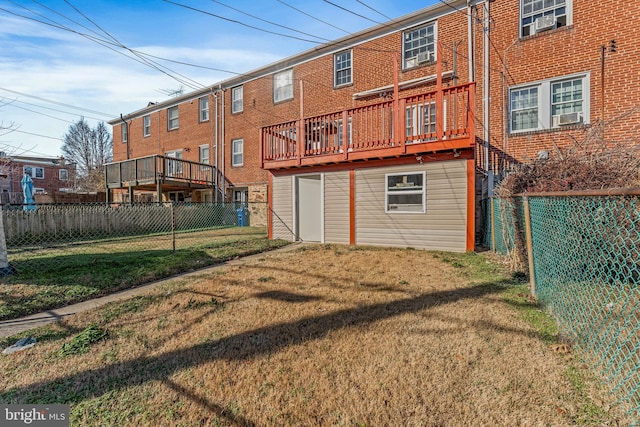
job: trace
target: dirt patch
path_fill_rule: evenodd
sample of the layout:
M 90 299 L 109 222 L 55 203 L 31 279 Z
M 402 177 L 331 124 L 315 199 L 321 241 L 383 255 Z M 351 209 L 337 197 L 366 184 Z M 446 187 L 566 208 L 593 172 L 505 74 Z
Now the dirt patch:
M 174 283 L 159 291 L 145 304 L 126 309 L 83 313 L 49 330 L 53 339 L 39 343 L 36 347 L 0 360 L 6 379 L 1 386 L 3 402 L 43 401 L 72 403 L 73 425 L 237 425 L 260 426 L 280 425 L 405 426 L 448 425 L 573 426 L 580 411 L 575 391 L 565 373 L 567 365 L 500 295 L 501 273 L 496 271 L 493 283 L 482 282 L 468 269 L 423 251 L 391 249 L 364 249 L 335 246 L 314 246 L 288 253 L 270 254 L 247 263 Z M 53 359 L 51 355 L 72 338 L 63 332 L 83 330 L 90 323 L 108 330 L 108 337 L 96 343 L 88 354 Z

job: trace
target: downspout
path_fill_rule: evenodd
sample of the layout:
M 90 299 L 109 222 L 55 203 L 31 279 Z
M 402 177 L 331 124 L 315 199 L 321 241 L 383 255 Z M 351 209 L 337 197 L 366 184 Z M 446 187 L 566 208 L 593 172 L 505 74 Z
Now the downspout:
M 467 21 L 468 55 L 468 82 L 475 82 L 474 57 L 474 39 L 473 34 L 474 34 L 472 26 L 473 22 L 472 13 L 473 15 L 473 8 L 471 4 L 471 0 L 467 0 Z
M 218 97 L 218 93 L 220 89 L 220 84 L 218 88 L 214 93 L 215 103 L 215 129 L 214 133 L 215 157 L 214 163 L 215 169 L 215 175 L 214 179 L 215 187 L 215 203 L 218 203 L 219 187 L 219 183 L 218 176 L 219 178 L 218 159 L 218 146 L 219 140 L 218 136 L 219 126 L 219 109 L 218 104 L 219 102 Z
M 213 100 L 214 92 L 213 87 L 211 87 L 208 95 L 208 109 L 210 128 L 210 140 L 208 144 L 208 164 L 211 165 L 211 154 L 214 154 L 212 149 L 215 142 L 215 135 L 214 126 L 215 114 L 213 120 L 211 117 L 211 103 L 214 99 Z M 212 197 L 215 193 L 215 177 L 214 170 L 211 170 L 212 174 L 211 176 L 212 180 Z M 199 155 L 199 159 L 201 162 L 200 155 Z M 205 194 L 203 191 L 203 196 Z
M 129 131 L 128 126 L 126 120 L 124 120 L 123 115 L 121 112 L 120 117 L 121 121 L 122 121 L 124 126 L 127 127 L 126 132 L 127 130 L 126 153 L 126 159 L 128 160 L 130 156 L 129 151 L 130 147 L 129 146 Z
M 489 158 L 490 132 L 489 118 L 490 102 L 490 42 L 490 0 L 485 0 L 484 5 L 484 41 L 483 74 L 483 131 L 485 163 L 484 168 L 488 178 L 488 190 L 489 196 L 493 196 L 493 175 L 490 169 L 491 163 Z
M 223 200 L 222 201 L 224 205 L 226 198 L 226 186 L 225 163 L 225 90 L 222 90 L 221 125 L 222 155 L 222 186 L 223 192 L 222 196 Z

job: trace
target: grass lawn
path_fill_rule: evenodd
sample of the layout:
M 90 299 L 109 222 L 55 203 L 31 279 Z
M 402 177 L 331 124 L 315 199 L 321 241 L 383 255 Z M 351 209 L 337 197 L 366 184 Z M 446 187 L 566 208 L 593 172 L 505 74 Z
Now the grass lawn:
M 617 425 L 620 421 L 576 357 L 552 351 L 557 332 L 552 323 L 526 295 L 526 288 L 482 255 L 322 245 L 304 246 L 288 253 L 267 253 L 242 265 L 224 267 L 188 278 L 178 278 L 147 295 L 73 316 L 59 323 L 28 333 L 39 340 L 35 347 L 0 359 L 4 380 L 0 385 L 0 403 L 70 403 L 72 426 L 148 425 L 189 426 L 530 426 Z M 14 343 L 18 336 L 0 342 L 4 346 Z
M 10 258 L 18 273 L 0 279 L 0 320 L 11 319 L 49 309 L 60 307 L 145 283 L 229 260 L 239 256 L 249 255 L 285 245 L 283 241 L 268 240 L 264 228 L 236 227 L 178 234 L 176 241 L 176 251 L 171 250 L 171 235 L 160 235 L 114 239 L 13 254 Z

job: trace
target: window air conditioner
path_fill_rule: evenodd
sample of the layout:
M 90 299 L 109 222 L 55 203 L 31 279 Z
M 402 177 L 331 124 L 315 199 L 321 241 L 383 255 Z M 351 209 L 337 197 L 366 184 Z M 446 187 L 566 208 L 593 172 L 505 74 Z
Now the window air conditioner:
M 433 53 L 431 52 L 422 52 L 418 54 L 416 59 L 418 64 L 422 64 L 430 62 L 434 61 L 433 60 Z
M 555 28 L 556 20 L 555 16 L 551 15 L 546 15 L 548 16 L 544 16 L 536 18 L 531 26 L 530 34 L 534 34 Z
M 552 123 L 553 127 L 563 126 L 568 125 L 580 123 L 582 120 L 582 113 L 578 112 L 572 112 L 574 113 L 569 113 L 557 115 L 552 116 Z

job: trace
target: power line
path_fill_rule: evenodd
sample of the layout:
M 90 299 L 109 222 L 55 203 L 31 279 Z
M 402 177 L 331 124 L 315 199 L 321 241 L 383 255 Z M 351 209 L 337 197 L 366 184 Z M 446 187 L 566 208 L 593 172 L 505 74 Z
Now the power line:
M 76 116 L 79 114 L 70 112 L 40 105 L 26 102 L 18 99 L 14 99 L 16 100 L 11 100 L 11 105 L 16 106 L 14 107 L 22 108 L 13 104 L 15 103 L 19 103 L 37 107 L 43 109 L 54 111 L 61 113 Z M 105 119 L 90 116 L 86 115 L 82 115 L 82 117 L 100 121 L 102 121 Z M 2 98 L 5 99 L 9 99 L 7 98 Z M 40 113 L 38 114 L 42 114 L 44 113 Z
M 43 17 L 52 23 L 47 22 L 14 12 L 0 7 L 0 10 L 15 16 L 32 21 L 58 29 L 70 32 L 81 36 L 128 58 L 156 70 L 181 83 L 193 89 L 201 88 L 206 86 L 192 80 L 196 85 L 190 83 L 166 72 L 160 68 L 160 65 L 154 65 L 154 61 L 149 61 L 136 55 L 134 51 L 119 43 L 115 43 L 105 39 L 87 34 L 73 29 L 49 19 L 51 18 Z M 119 47 L 128 50 L 139 58 L 130 56 L 107 45 Z M 35 12 L 22 6 L 20 6 L 24 9 L 39 16 L 43 16 Z M 77 24 L 96 34 L 96 32 L 80 24 Z M 189 80 L 189 78 L 178 73 L 175 73 L 179 76 Z M 175 72 L 166 67 L 162 67 L 172 72 Z M 65 18 L 74 22 L 69 18 Z
M 129 51 L 132 51 L 112 35 L 83 13 L 77 8 L 67 0 L 63 0 L 78 13 L 95 26 L 110 38 L 120 47 Z M 170 74 L 159 68 L 154 61 L 150 61 L 146 59 L 140 58 L 148 65 L 157 70 L 176 80 L 180 80 Z M 206 86 L 196 81 L 178 73 L 166 67 L 162 67 L 169 71 L 196 84 L 196 87 L 191 87 L 195 89 L 199 87 L 201 88 Z M 134 55 L 139 56 L 134 53 Z
M 116 116 L 115 115 L 102 112 L 81 107 L 79 107 L 64 103 L 56 101 L 33 95 L 31 95 L 6 88 L 0 87 L 0 90 L 36 99 L 46 102 L 77 110 L 84 111 L 103 116 L 111 118 Z
M 7 104 L 13 107 L 24 110 L 29 112 L 47 117 L 67 123 L 72 124 L 73 124 L 73 122 L 60 118 L 53 116 L 40 112 L 23 107 L 11 103 Z
M 319 42 L 315 40 L 311 40 L 298 37 L 275 32 L 267 30 L 244 23 L 243 22 L 224 17 L 189 6 L 168 0 L 163 0 L 164 2 L 172 4 L 191 10 L 214 17 L 243 26 L 267 33 L 280 36 L 298 40 L 311 43 L 318 44 Z
M 382 25 L 382 23 L 378 21 L 376 21 L 365 16 L 352 11 L 339 5 L 327 0 L 323 0 L 324 2 L 329 4 L 335 7 L 354 15 L 369 21 L 377 24 Z
M 334 25 L 326 21 L 320 19 L 297 8 L 282 0 L 275 0 L 282 4 L 300 13 L 317 21 L 339 30 L 347 34 L 350 34 L 350 32 Z
M 40 134 L 23 131 L 16 129 L 14 129 L 10 132 L 16 132 L 31 135 L 54 140 L 63 141 L 63 138 L 58 138 Z
M 392 18 L 391 18 L 372 7 L 359 0 L 356 0 L 358 3 L 362 5 L 376 13 L 382 16 L 388 20 L 392 20 Z
M 297 33 L 316 38 L 321 40 L 328 41 L 332 40 L 328 39 L 301 31 L 295 29 L 287 26 L 272 22 L 248 13 L 234 7 L 225 4 L 217 0 L 210 0 L 213 2 L 221 5 L 231 9 L 235 11 L 250 17 L 269 24 L 292 31 Z

